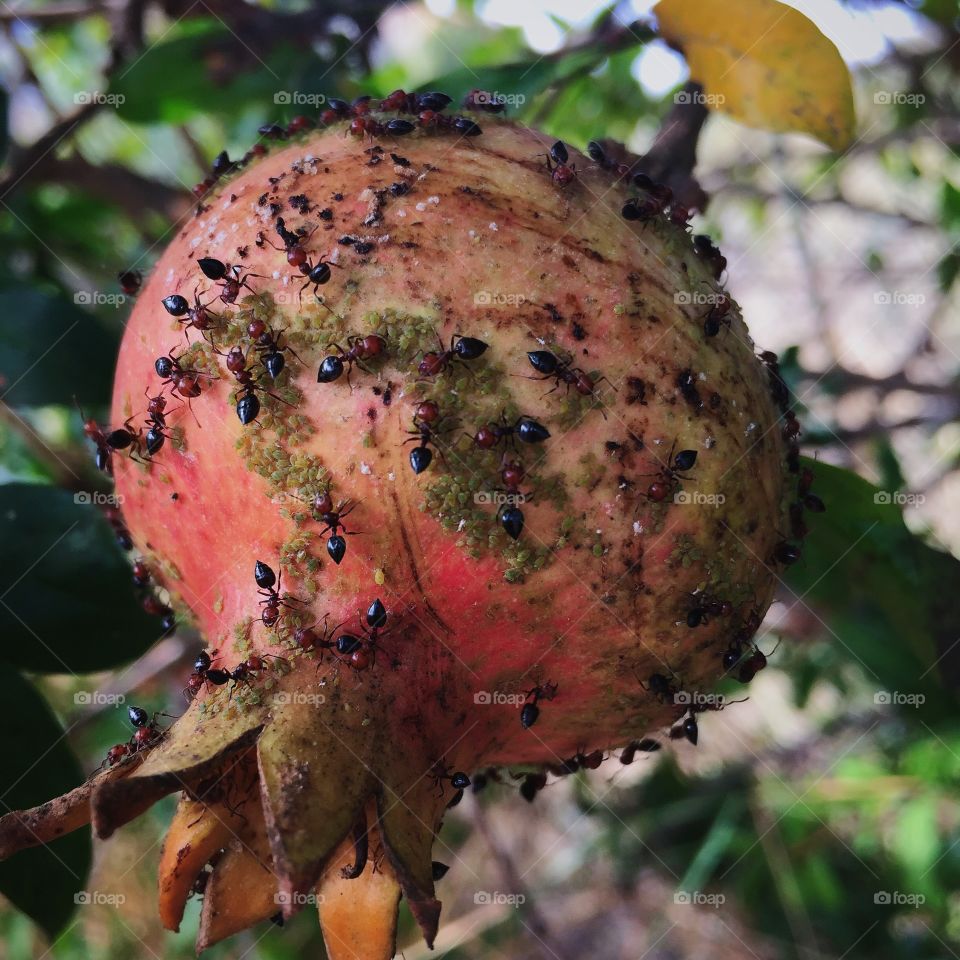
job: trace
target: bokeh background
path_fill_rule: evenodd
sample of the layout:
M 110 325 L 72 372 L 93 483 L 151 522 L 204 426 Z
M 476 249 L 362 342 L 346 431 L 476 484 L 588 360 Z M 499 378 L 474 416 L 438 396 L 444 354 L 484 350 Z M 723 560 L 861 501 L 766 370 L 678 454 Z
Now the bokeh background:
M 800 135 L 777 136 L 712 114 L 701 134 L 697 174 L 711 201 L 693 229 L 713 235 L 729 261 L 728 282 L 760 347 L 777 351 L 802 413 L 804 454 L 860 475 L 827 474 L 830 563 L 803 563 L 784 585 L 759 640 L 772 665 L 749 686 L 749 701 L 702 718 L 700 744 L 672 743 L 625 766 L 613 755 L 596 771 L 555 778 L 530 806 L 509 771 L 450 813 L 435 855 L 452 867 L 440 886 L 445 914 L 435 956 L 510 958 L 947 958 L 960 956 L 960 725 L 956 721 L 958 568 L 931 559 L 923 544 L 960 554 L 960 320 L 957 309 L 960 268 L 960 38 L 955 0 L 795 0 L 834 42 L 853 72 L 858 138 L 841 156 Z M 74 400 L 101 417 L 109 396 L 114 354 L 130 304 L 116 283 L 118 269 L 147 270 L 194 204 L 190 191 L 222 148 L 237 157 L 257 141 L 261 124 L 318 113 L 318 96 L 384 95 L 395 88 L 488 89 L 510 97 L 511 113 L 582 149 L 590 138 L 611 137 L 644 154 L 687 77 L 685 61 L 650 31 L 649 4 L 593 0 L 245 1 L 230 0 L 0 0 L 0 64 L 3 166 L 0 172 L 0 514 L 40 513 L 18 484 L 103 492 Z M 0 810 L 38 801 L 98 766 L 108 746 L 129 736 L 124 702 L 162 710 L 179 703 L 198 636 L 146 636 L 136 662 L 92 675 L 30 660 L 35 638 L 0 613 L 0 661 L 26 668 L 27 679 L 0 691 L 18 746 L 0 754 Z M 31 903 L 65 897 L 69 905 L 41 927 L 0 899 L 0 958 L 191 957 L 198 907 L 192 904 L 180 935 L 161 931 L 155 911 L 155 869 L 171 799 L 95 848 L 90 879 L 80 878 L 86 841 L 54 859 L 0 865 L 0 887 L 28 879 Z M 79 651 L 123 641 L 118 600 L 61 571 L 72 586 L 51 598 L 45 628 Z M 323 956 L 316 918 L 307 911 L 281 930 L 266 924 L 209 951 L 214 958 Z M 44 588 L 32 571 L 49 544 L 42 529 L 17 524 L 18 537 L 0 535 L 0 607 Z M 407 960 L 429 955 L 405 912 L 401 940 Z M 102 891 L 106 902 L 72 905 L 75 889 Z M 33 718 L 39 689 L 55 715 Z M 37 784 L 33 760 L 59 769 Z

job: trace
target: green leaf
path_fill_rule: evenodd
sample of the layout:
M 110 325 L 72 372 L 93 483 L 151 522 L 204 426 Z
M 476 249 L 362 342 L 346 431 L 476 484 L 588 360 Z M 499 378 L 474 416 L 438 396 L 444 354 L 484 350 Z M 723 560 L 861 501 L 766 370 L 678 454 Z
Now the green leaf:
M 96 507 L 75 499 L 89 496 L 40 485 L 10 484 L 2 487 L 3 510 L 0 514 L 0 566 L 8 573 L 0 597 L 0 659 L 28 671 L 59 673 L 83 673 L 111 668 L 138 657 L 160 634 L 159 620 L 144 613 L 132 587 L 130 567 L 115 543 L 112 532 Z
M 83 774 L 64 737 L 64 733 L 44 701 L 30 683 L 14 670 L 0 671 L 0 697 L 4 705 L 4 721 L 0 730 L 0 750 L 3 760 L 0 782 L 1 812 L 32 807 L 74 788 L 83 778 Z M 91 857 L 90 831 L 86 829 L 69 834 L 47 845 L 27 850 L 0 864 L 0 890 L 15 906 L 41 925 L 51 938 L 65 925 L 74 910 L 75 896 L 85 888 Z
M 827 514 L 812 517 L 801 561 L 789 570 L 786 580 L 800 599 L 826 614 L 832 637 L 877 685 L 877 693 L 924 698 L 918 707 L 914 700 L 903 704 L 909 715 L 928 721 L 953 712 L 956 706 L 942 687 L 960 688 L 960 662 L 954 649 L 960 630 L 960 608 L 949 602 L 960 582 L 960 560 L 931 548 L 907 529 L 901 513 L 901 493 L 880 490 L 852 472 L 812 461 L 804 462 L 815 474 L 814 491 L 826 503 Z
M 31 287 L 21 286 L 0 290 L 0 400 L 12 406 L 72 404 L 75 396 L 79 403 L 87 405 L 105 404 L 109 401 L 116 348 L 115 339 L 96 318 L 68 300 Z

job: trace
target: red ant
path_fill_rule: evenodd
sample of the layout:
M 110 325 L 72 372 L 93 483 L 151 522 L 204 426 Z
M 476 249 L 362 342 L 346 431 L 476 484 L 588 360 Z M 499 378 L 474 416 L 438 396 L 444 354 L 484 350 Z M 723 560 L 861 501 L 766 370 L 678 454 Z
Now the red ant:
M 359 531 L 348 531 L 342 522 L 343 518 L 349 515 L 357 505 L 349 500 L 342 501 L 334 510 L 333 501 L 328 493 L 321 493 L 314 498 L 313 508 L 325 525 L 319 534 L 329 533 L 327 544 L 327 551 L 333 561 L 339 565 L 345 555 L 347 543 L 344 537 L 339 535 L 338 531 L 342 530 L 344 534 L 357 533 Z
M 247 333 L 254 342 L 255 349 L 259 352 L 261 362 L 271 378 L 276 379 L 285 367 L 285 361 L 284 352 L 288 351 L 302 363 L 301 359 L 291 347 L 281 343 L 284 331 L 275 335 L 263 320 L 253 320 L 248 324 Z
M 332 637 L 340 625 L 329 630 L 327 624 L 327 616 L 325 616 L 321 635 L 314 629 L 316 622 L 308 627 L 298 626 L 293 633 L 292 638 L 297 647 L 304 652 L 310 652 L 316 650 L 320 651 L 319 658 L 322 663 L 322 651 L 334 648 L 336 644 Z
M 162 379 L 161 387 L 170 383 L 173 391 L 188 401 L 201 395 L 200 379 L 204 378 L 215 379 L 212 375 L 182 368 L 177 357 L 171 352 L 167 355 L 157 358 L 155 362 L 155 371 Z
M 290 601 L 297 603 L 303 603 L 296 598 L 290 597 L 282 598 L 280 592 L 280 585 L 282 578 L 282 569 L 279 576 L 266 564 L 258 560 L 255 565 L 255 580 L 259 588 L 259 594 L 266 598 L 260 601 L 260 605 L 264 608 L 261 613 L 261 621 L 269 628 L 276 627 L 281 616 L 280 606 L 284 606 L 292 609 Z
M 584 396 L 591 396 L 598 382 L 594 382 L 590 376 L 579 368 L 571 366 L 569 362 L 562 360 L 550 351 L 540 350 L 527 352 L 529 362 L 543 377 L 534 377 L 529 379 L 544 379 L 556 378 L 557 383 L 552 392 L 562 383 L 566 384 L 568 388 L 572 386 L 580 394 Z
M 129 720 L 135 729 L 133 735 L 128 742 L 115 745 L 108 750 L 104 763 L 114 766 L 126 757 L 142 751 L 155 744 L 163 736 L 163 731 L 157 726 L 156 719 L 160 714 L 155 714 L 151 720 L 146 710 L 137 706 L 130 706 L 127 711 Z
M 302 293 L 310 284 L 314 285 L 314 295 L 318 302 L 326 306 L 317 294 L 317 289 L 328 282 L 332 275 L 330 267 L 338 265 L 322 259 L 312 265 L 303 244 L 310 238 L 317 228 L 316 226 L 306 236 L 287 230 L 283 217 L 276 217 L 275 228 L 283 244 L 283 250 L 286 254 L 288 263 L 296 268 L 307 278 L 300 290 L 299 295 L 302 303 Z M 282 249 L 262 238 L 275 249 Z
M 565 188 L 577 178 L 576 167 L 568 164 L 569 156 L 566 146 L 561 140 L 557 140 L 550 148 L 549 153 L 545 155 L 547 168 L 555 185 Z
M 717 292 L 714 296 L 714 302 L 703 318 L 703 326 L 705 337 L 715 337 L 720 331 L 722 325 L 730 326 L 730 313 L 732 301 L 724 292 Z
M 139 292 L 143 278 L 141 272 L 134 270 L 118 272 L 118 282 L 123 293 L 128 296 L 134 296 Z
M 184 325 L 186 335 L 189 342 L 189 331 L 191 327 L 199 331 L 206 339 L 206 332 L 211 329 L 219 318 L 208 310 L 210 303 L 204 304 L 200 302 L 198 288 L 194 292 L 194 301 L 192 307 L 185 297 L 179 294 L 172 294 L 162 299 L 162 303 L 166 311 Z
M 479 428 L 476 434 L 471 439 L 479 449 L 490 449 L 496 446 L 505 439 L 513 446 L 514 437 L 518 437 L 523 443 L 534 444 L 542 442 L 549 438 L 550 434 L 546 427 L 529 417 L 521 416 L 511 425 L 507 421 L 504 413 L 499 424 L 490 423 Z
M 277 401 L 293 406 L 289 402 L 267 390 L 256 382 L 252 372 L 247 366 L 247 357 L 241 347 L 235 346 L 225 355 L 227 368 L 234 375 L 239 387 L 236 403 L 236 411 L 242 425 L 247 425 L 255 420 L 259 414 L 261 409 L 260 399 L 256 396 L 256 391 L 260 390 Z
M 720 251 L 714 244 L 709 236 L 702 234 L 693 236 L 693 247 L 695 252 L 709 267 L 714 277 L 718 281 L 726 268 L 727 261 Z
M 347 382 L 350 383 L 350 375 L 354 364 L 368 372 L 363 363 L 381 355 L 386 348 L 386 340 L 378 335 L 373 334 L 364 336 L 352 335 L 347 338 L 347 351 L 336 342 L 328 345 L 336 348 L 339 354 L 326 356 L 321 363 L 317 377 L 318 383 L 330 383 L 338 379 L 344 373 L 344 364 L 347 363 Z
M 432 401 L 427 401 L 418 405 L 418 409 L 413 419 L 413 429 L 406 432 L 411 436 L 402 444 L 413 443 L 419 444 L 410 451 L 409 461 L 414 474 L 419 474 L 426 470 L 432 462 L 433 452 L 428 445 L 432 443 L 436 445 L 436 437 L 449 432 L 450 426 L 439 430 L 436 425 L 440 419 L 439 407 Z M 424 419 L 421 415 L 421 410 L 425 411 L 430 419 Z M 443 455 L 438 446 L 438 451 Z
M 249 273 L 245 274 L 241 277 L 241 265 L 232 266 L 214 258 L 206 257 L 198 260 L 197 263 L 201 270 L 208 279 L 221 282 L 220 300 L 227 304 L 234 304 L 243 286 L 254 293 L 253 289 L 246 281 L 250 277 L 266 279 L 260 275 Z
M 349 654 L 349 663 L 357 671 L 363 671 L 375 664 L 378 640 L 391 629 L 387 627 L 388 614 L 381 600 L 377 598 L 370 605 L 364 616 L 360 615 L 360 624 L 366 640 L 366 646 L 355 644 L 358 638 L 343 634 L 337 641 L 338 652 Z
M 692 478 L 685 475 L 686 471 L 692 469 L 697 459 L 697 450 L 681 450 L 674 456 L 676 441 L 673 442 L 668 460 L 668 465 L 661 464 L 659 472 L 653 475 L 658 478 L 648 488 L 646 495 L 650 501 L 658 503 L 667 499 L 675 490 L 680 480 L 688 480 Z
M 422 377 L 433 377 L 445 371 L 453 360 L 471 361 L 481 356 L 488 349 L 488 344 L 478 339 L 456 334 L 452 336 L 449 348 L 445 350 L 442 340 L 437 336 L 440 347 L 439 351 L 426 352 L 418 366 L 418 371 Z
M 131 416 L 124 423 L 123 427 L 112 430 L 105 434 L 94 418 L 84 418 L 83 432 L 96 446 L 96 464 L 98 469 L 109 474 L 112 473 L 111 455 L 114 451 L 127 450 L 133 459 L 141 458 L 142 429 L 134 429 Z

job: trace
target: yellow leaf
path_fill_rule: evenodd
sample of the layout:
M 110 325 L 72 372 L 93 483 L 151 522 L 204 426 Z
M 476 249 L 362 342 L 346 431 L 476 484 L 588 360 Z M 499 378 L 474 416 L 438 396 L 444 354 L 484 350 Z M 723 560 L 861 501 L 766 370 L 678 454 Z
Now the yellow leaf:
M 683 51 L 693 79 L 703 85 L 711 105 L 748 125 L 779 132 L 790 131 L 807 132 L 838 151 L 851 143 L 855 120 L 850 74 L 834 44 L 803 14 L 775 0 L 661 0 L 654 8 L 663 38 Z

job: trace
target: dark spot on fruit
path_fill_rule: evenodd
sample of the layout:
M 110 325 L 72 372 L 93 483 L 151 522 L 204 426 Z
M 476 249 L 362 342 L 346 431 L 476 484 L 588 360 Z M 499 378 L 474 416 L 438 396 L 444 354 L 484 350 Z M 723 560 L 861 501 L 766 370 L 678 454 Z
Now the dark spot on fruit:
M 258 198 L 257 205 L 263 206 L 267 204 L 268 193 L 264 193 Z
M 572 323 L 572 334 L 575 340 L 582 341 L 587 336 L 586 331 L 580 323 L 575 320 Z
M 327 221 L 331 221 L 333 218 L 333 212 L 331 208 L 327 207 L 319 211 L 318 215 L 321 220 Z
M 362 242 L 358 242 L 354 244 L 354 248 L 358 254 L 364 255 L 374 250 L 375 244 L 371 242 L 364 241 Z
M 338 202 L 342 201 L 344 197 L 342 193 L 337 192 L 332 195 L 333 201 Z
M 300 195 L 291 196 L 288 201 L 290 206 L 301 214 L 305 214 L 310 210 L 309 200 L 305 194 L 298 194 Z
M 642 405 L 646 405 L 646 385 L 642 379 L 635 377 L 627 377 L 627 386 L 629 391 L 626 397 L 626 403 L 630 405 L 637 403 Z

